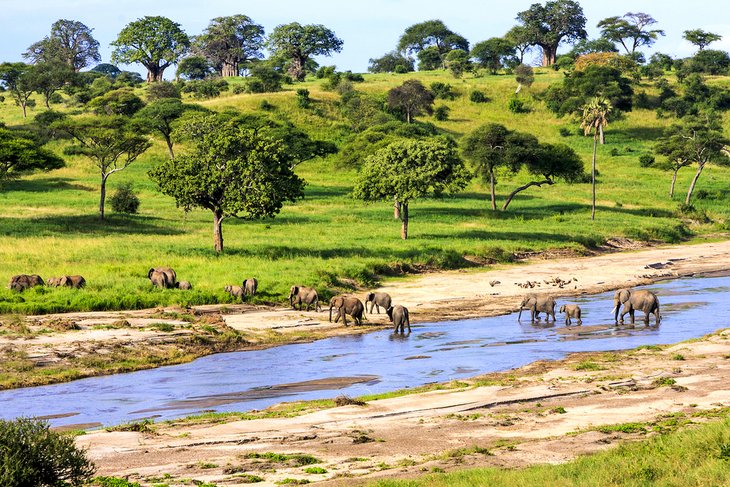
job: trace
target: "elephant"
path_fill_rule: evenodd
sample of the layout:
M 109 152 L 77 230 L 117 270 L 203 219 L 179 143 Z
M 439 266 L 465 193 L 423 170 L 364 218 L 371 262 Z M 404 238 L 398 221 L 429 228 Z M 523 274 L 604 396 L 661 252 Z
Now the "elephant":
M 181 281 L 176 282 L 176 288 L 180 289 L 181 290 L 191 290 L 192 286 L 190 282 L 185 280 Z
M 63 286 L 78 289 L 85 287 L 86 281 L 84 277 L 79 275 L 74 275 L 68 276 L 61 276 L 57 282 L 57 286 Z M 49 283 L 51 280 L 49 278 Z
M 367 294 L 365 301 L 365 307 L 367 312 L 372 313 L 374 306 L 377 310 L 377 313 L 380 314 L 380 307 L 382 307 L 386 310 L 391 307 L 392 300 L 390 295 L 386 293 L 380 292 L 371 292 Z M 367 308 L 368 302 L 370 305 L 370 309 L 368 312 Z
M 524 309 L 529 309 L 531 313 L 531 322 L 539 321 L 539 315 L 542 311 L 546 313 L 546 321 L 547 323 L 551 315 L 554 323 L 556 319 L 554 310 L 556 303 L 553 297 L 533 294 L 527 294 L 523 299 L 520 305 L 520 311 L 518 317 L 518 321 L 521 317 L 521 314 Z
M 635 322 L 634 312 L 637 310 L 645 312 L 644 322 L 645 326 L 649 326 L 649 315 L 653 313 L 655 316 L 655 325 L 658 326 L 661 320 L 659 300 L 653 292 L 646 290 L 635 290 L 624 288 L 615 291 L 614 298 L 614 307 L 613 311 L 616 324 L 623 324 L 623 319 L 627 312 L 630 316 L 630 322 L 633 326 Z M 619 318 L 619 308 L 622 303 L 624 305 Z
M 333 308 L 337 309 L 337 313 L 334 322 L 337 323 L 340 317 L 342 317 L 343 323 L 347 327 L 346 315 L 349 314 L 353 319 L 356 325 L 361 325 L 364 311 L 364 305 L 357 297 L 342 295 L 331 298 L 329 312 L 329 321 L 332 322 L 332 312 Z
M 233 285 L 228 285 L 224 287 L 224 290 L 230 294 L 231 296 L 239 298 L 242 301 L 244 301 L 244 291 L 242 287 Z
M 51 277 L 46 280 L 46 285 L 50 287 L 57 287 L 60 285 L 61 277 Z
M 565 313 L 565 325 L 570 327 L 571 323 L 571 318 L 577 319 L 577 325 L 580 326 L 582 325 L 582 321 L 581 316 L 582 312 L 580 306 L 576 305 L 567 305 L 562 305 L 559 310 L 560 313 Z
M 176 287 L 176 273 L 171 267 L 157 267 L 149 269 L 148 273 L 148 277 L 152 283 L 154 285 L 160 288 L 172 288 Z
M 395 333 L 399 333 L 404 334 L 406 325 L 408 328 L 408 332 L 410 335 L 411 331 L 409 316 L 409 312 L 407 308 L 401 305 L 395 305 L 397 306 L 392 306 L 386 309 L 388 316 L 395 326 Z
M 245 294 L 253 296 L 256 294 L 258 286 L 258 282 L 256 278 L 250 278 L 243 280 L 242 285 Z
M 42 286 L 45 284 L 42 278 L 38 275 L 28 275 L 22 274 L 13 276 L 10 281 L 8 287 L 12 290 L 19 292 L 21 292 L 27 289 L 37 286 Z
M 316 290 L 312 288 L 296 285 L 291 287 L 289 297 L 290 305 L 295 310 L 298 303 L 299 307 L 300 311 L 305 304 L 308 312 L 312 305 L 318 313 L 322 309 L 319 303 L 319 298 Z

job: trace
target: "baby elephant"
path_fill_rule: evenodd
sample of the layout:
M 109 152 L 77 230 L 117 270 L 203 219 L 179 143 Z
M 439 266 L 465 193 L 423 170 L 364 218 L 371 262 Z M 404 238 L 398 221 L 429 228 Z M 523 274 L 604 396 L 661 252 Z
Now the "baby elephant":
M 382 307 L 386 310 L 391 307 L 392 300 L 390 295 L 386 293 L 380 292 L 371 292 L 367 294 L 365 302 L 366 312 L 372 313 L 374 306 L 377 310 L 377 313 L 380 314 L 380 307 Z M 370 304 L 370 308 L 368 311 L 367 309 L 368 302 Z
M 181 290 L 191 290 L 192 286 L 190 282 L 185 280 L 181 281 L 176 282 L 176 288 L 180 289 Z
M 245 294 L 253 296 L 256 294 L 258 286 L 258 281 L 254 278 L 250 278 L 243 280 L 242 285 Z
M 411 330 L 409 318 L 409 312 L 407 308 L 401 305 L 397 305 L 392 307 L 387 308 L 386 312 L 391 321 L 395 326 L 395 333 L 399 333 L 404 334 L 406 325 L 408 328 L 408 333 L 411 333 Z
M 24 275 L 16 275 L 12 277 L 9 283 L 8 288 L 15 291 L 20 292 L 25 290 L 36 286 L 40 286 L 44 285 L 44 281 L 40 276 L 36 275 Z
M 242 287 L 233 285 L 228 285 L 224 287 L 224 290 L 230 294 L 231 296 L 239 298 L 242 301 L 244 301 L 244 291 Z
M 84 277 L 79 275 L 74 275 L 70 276 L 52 277 L 47 280 L 47 285 L 53 287 L 69 287 L 77 289 L 81 289 L 86 285 L 86 281 Z
M 565 325 L 567 326 L 571 325 L 571 318 L 575 318 L 577 321 L 577 325 L 580 326 L 582 325 L 581 312 L 580 306 L 576 305 L 562 305 L 559 310 L 560 313 L 565 313 Z
M 336 308 L 336 313 L 334 321 L 336 324 L 342 316 L 343 324 L 347 327 L 346 315 L 350 315 L 353 319 L 356 325 L 361 325 L 363 316 L 364 307 L 362 302 L 357 297 L 351 296 L 336 296 L 330 299 L 329 320 L 332 321 L 332 310 Z
M 148 276 L 152 284 L 159 288 L 176 288 L 176 273 L 171 267 L 157 267 L 149 269 Z

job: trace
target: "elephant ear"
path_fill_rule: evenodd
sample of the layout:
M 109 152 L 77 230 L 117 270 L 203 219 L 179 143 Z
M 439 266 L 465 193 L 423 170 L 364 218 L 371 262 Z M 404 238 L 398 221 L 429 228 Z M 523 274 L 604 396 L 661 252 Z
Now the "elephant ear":
M 151 279 L 152 275 L 155 271 L 155 269 L 154 268 L 150 268 L 147 275 L 149 276 L 147 277 Z
M 63 276 L 59 279 L 58 284 L 61 286 L 67 286 L 69 281 L 69 280 L 68 276 Z
M 298 286 L 292 286 L 290 292 L 291 295 L 297 295 L 299 293 L 299 289 Z

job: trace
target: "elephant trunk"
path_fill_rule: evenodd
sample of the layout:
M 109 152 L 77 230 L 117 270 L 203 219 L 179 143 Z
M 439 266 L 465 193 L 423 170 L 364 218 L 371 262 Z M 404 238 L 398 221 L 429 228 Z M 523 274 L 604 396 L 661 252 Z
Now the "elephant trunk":
M 618 322 L 618 318 L 620 306 L 620 304 L 618 301 L 614 301 L 615 305 L 612 311 L 612 314 L 614 314 L 615 322 Z
M 292 294 L 290 294 L 289 299 L 290 303 L 290 307 L 294 308 L 293 303 L 293 299 L 294 295 Z
M 329 312 L 329 322 L 333 321 L 332 320 L 332 311 L 333 307 L 334 306 L 330 305 Z
M 521 305 L 520 310 L 518 316 L 518 322 L 521 318 L 521 314 L 524 308 Z

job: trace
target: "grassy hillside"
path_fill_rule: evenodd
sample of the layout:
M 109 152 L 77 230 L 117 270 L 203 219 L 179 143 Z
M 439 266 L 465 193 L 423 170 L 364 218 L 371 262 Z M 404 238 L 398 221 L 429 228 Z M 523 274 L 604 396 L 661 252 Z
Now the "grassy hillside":
M 709 195 L 696 203 L 714 222 L 699 225 L 673 216 L 694 169 L 680 171 L 675 202 L 668 199 L 669 173 L 639 166 L 638 157 L 649 151 L 669 119 L 657 119 L 652 111 L 637 110 L 608 126 L 607 145 L 599 147 L 598 166 L 600 173 L 597 220 L 590 221 L 590 183 L 533 188 L 517 196 L 507 212 L 491 212 L 485 187 L 476 179 L 466 191 L 452 198 L 417 200 L 411 204 L 410 239 L 402 242 L 389 203 L 366 205 L 349 197 L 357 171 L 337 165 L 337 155 L 300 164 L 296 172 L 308 182 L 305 200 L 285 207 L 276 219 L 258 222 L 228 221 L 224 224 L 225 254 L 217 257 L 212 248 L 212 215 L 200 210 L 186 214 L 175 207 L 174 199 L 159 194 L 145 173 L 167 155 L 161 140 L 130 167 L 109 180 L 110 193 L 122 182 L 131 180 L 141 196 L 140 214 L 132 216 L 110 214 L 104 224 L 97 221 L 99 177 L 89 161 L 81 157 L 66 157 L 68 167 L 8 183 L 0 192 L 0 264 L 4 280 L 17 273 L 37 273 L 45 278 L 61 274 L 84 274 L 89 284 L 86 290 L 38 289 L 19 294 L 0 289 L 0 312 L 27 313 L 154 306 L 158 304 L 227 302 L 222 287 L 253 275 L 260 280 L 261 300 L 283 301 L 291 284 L 300 283 L 331 290 L 353 282 L 370 286 L 381 276 L 414 266 L 466 267 L 465 255 L 504 261 L 514 252 L 561 248 L 584 249 L 616 236 L 677 242 L 691 232 L 696 235 L 725 230 L 730 211 L 727 192 L 730 170 L 717 167 L 706 169 L 698 186 Z M 521 95 L 532 111 L 515 116 L 505 106 L 516 85 L 511 75 L 456 79 L 442 72 L 395 75 L 369 75 L 354 88 L 370 93 L 382 93 L 410 78 L 420 78 L 426 86 L 435 81 L 450 83 L 461 96 L 452 101 L 436 101 L 451 107 L 450 120 L 439 122 L 428 118 L 441 130 L 458 138 L 482 123 L 495 122 L 536 135 L 543 142 L 565 142 L 574 148 L 589 166 L 593 139 L 579 135 L 578 121 L 557 118 L 531 96 L 562 77 L 558 72 L 540 71 L 531 90 Z M 312 80 L 269 95 L 226 95 L 201 104 L 213 109 L 257 110 L 263 99 L 274 105 L 274 116 L 287 118 L 317 138 L 342 144 L 349 133 L 335 103 L 340 97 L 321 88 L 322 80 Z M 168 264 L 195 287 L 192 292 L 152 289 L 145 275 L 148 267 Z M 10 126 L 24 123 L 21 111 L 8 97 L 0 106 L 0 120 Z M 500 200 L 529 176 L 499 174 L 497 190 Z M 308 109 L 297 108 L 294 91 L 307 87 L 315 103 Z M 481 89 L 492 101 L 476 105 L 467 98 L 472 89 Z M 575 135 L 560 137 L 559 128 L 566 127 Z M 29 120 L 42 110 L 40 106 L 29 112 Z M 60 151 L 60 142 L 50 146 Z

